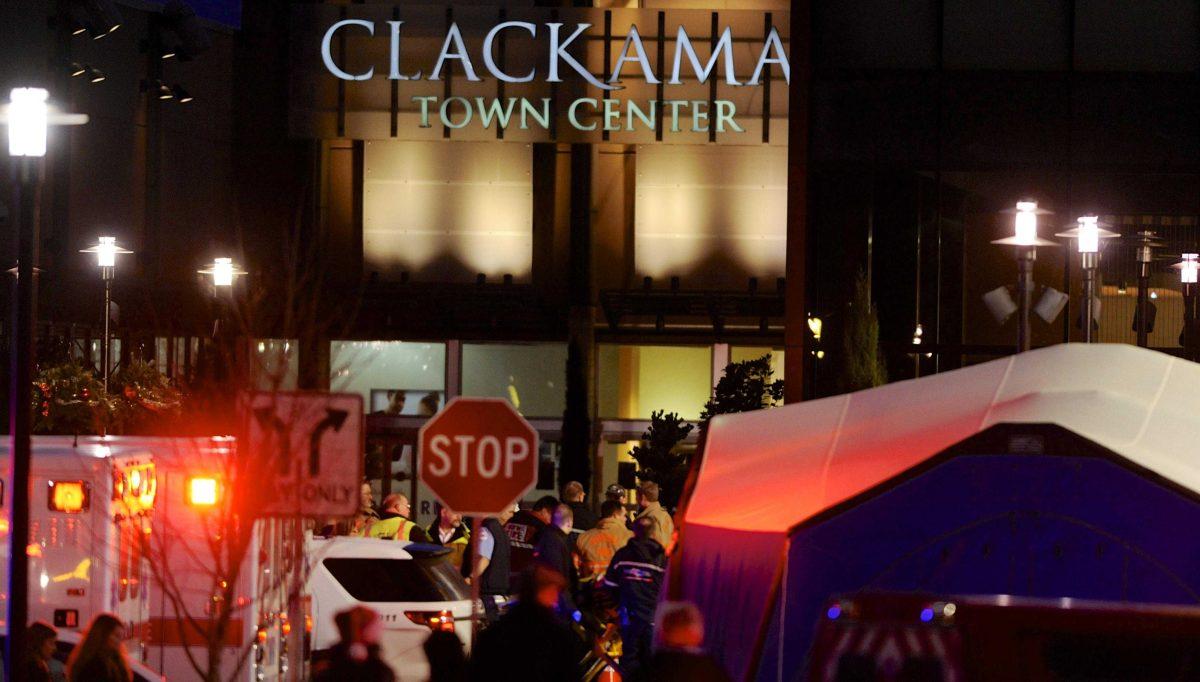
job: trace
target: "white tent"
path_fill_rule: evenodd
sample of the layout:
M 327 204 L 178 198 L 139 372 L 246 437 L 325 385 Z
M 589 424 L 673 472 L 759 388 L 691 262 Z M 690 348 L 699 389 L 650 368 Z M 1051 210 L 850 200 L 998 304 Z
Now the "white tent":
M 788 568 L 788 543 L 797 527 L 932 459 L 937 454 L 997 424 L 1053 424 L 1189 491 L 1200 491 L 1200 365 L 1132 346 L 1067 344 L 1013 356 L 972 367 L 841 396 L 745 414 L 718 417 L 711 424 L 696 485 L 685 512 L 679 552 L 673 559 L 673 593 L 700 603 L 708 617 L 711 644 L 737 677 L 758 667 L 757 654 L 771 629 L 783 647 L 787 638 L 778 630 L 789 609 L 780 606 L 779 592 Z

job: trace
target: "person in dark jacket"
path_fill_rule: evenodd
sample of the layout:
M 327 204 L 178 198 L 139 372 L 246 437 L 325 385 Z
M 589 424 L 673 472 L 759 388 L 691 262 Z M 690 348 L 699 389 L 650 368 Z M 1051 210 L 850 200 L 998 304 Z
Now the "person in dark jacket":
M 381 659 L 379 642 L 382 632 L 382 621 L 374 610 L 360 605 L 336 614 L 334 619 L 340 635 L 340 642 L 332 648 L 330 659 L 313 676 L 314 682 L 336 682 L 347 680 L 366 682 L 395 682 L 395 672 Z
M 493 620 L 498 616 L 497 597 L 504 598 L 511 594 L 510 585 L 511 549 L 509 538 L 503 525 L 512 518 L 515 509 L 505 510 L 499 517 L 489 517 L 483 520 L 479 534 L 472 540 L 478 544 L 479 566 L 472 567 L 473 556 L 469 550 L 464 559 L 464 573 L 473 581 L 478 580 L 486 617 Z
M 704 629 L 703 618 L 695 605 L 687 602 L 665 602 L 659 606 L 656 627 L 658 634 L 659 646 L 645 666 L 641 670 L 637 679 L 630 682 L 732 682 L 723 668 L 703 650 Z
M 576 481 L 570 481 L 562 489 L 562 501 L 571 507 L 574 520 L 572 534 L 577 535 L 592 529 L 596 526 L 599 520 L 595 512 L 585 502 L 586 494 L 582 484 Z
M 537 565 L 526 576 L 519 601 L 491 627 L 481 632 L 473 651 L 470 664 L 470 681 L 477 682 L 558 682 L 579 678 L 578 667 L 585 652 L 582 641 L 553 610 L 566 584 L 565 578 L 545 566 Z
M 520 510 L 504 525 L 511 544 L 511 586 L 514 592 L 521 584 L 522 573 L 533 563 L 533 554 L 540 532 L 550 522 L 553 511 L 559 504 L 557 498 L 547 495 L 537 500 L 530 510 Z
M 535 563 L 549 568 L 567 579 L 567 587 L 564 591 L 559 605 L 560 615 L 570 618 L 577 609 L 574 598 L 579 586 L 578 575 L 569 539 L 573 521 L 573 513 L 571 507 L 566 504 L 560 504 L 553 512 L 551 522 L 540 534 L 534 554 Z
M 649 657 L 652 640 L 654 612 L 665 573 L 666 559 L 664 547 L 654 538 L 657 530 L 654 518 L 643 517 L 636 520 L 633 527 L 634 537 L 623 547 L 615 553 L 602 582 L 603 586 L 610 591 L 618 607 L 622 647 L 621 670 L 623 679 L 636 679 L 640 667 Z
M 467 660 L 462 642 L 454 632 L 434 631 L 426 640 L 423 647 L 428 662 L 430 666 L 430 675 L 429 682 L 467 682 Z

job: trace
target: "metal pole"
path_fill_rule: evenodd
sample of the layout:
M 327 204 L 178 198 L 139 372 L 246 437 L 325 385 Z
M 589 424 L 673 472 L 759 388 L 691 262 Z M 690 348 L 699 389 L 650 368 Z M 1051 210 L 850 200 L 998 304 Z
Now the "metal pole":
M 1197 361 L 1197 352 L 1200 340 L 1197 336 L 1200 329 L 1197 330 L 1199 317 L 1197 307 L 1197 283 L 1183 283 L 1182 289 L 1184 304 L 1184 325 L 1181 339 L 1184 350 L 1184 357 L 1193 361 Z
M 482 524 L 482 518 L 477 515 L 472 520 L 472 535 L 470 544 L 472 553 L 471 608 L 472 637 L 470 645 L 472 651 L 476 645 L 479 628 L 479 610 L 481 599 L 481 589 L 482 573 L 479 569 L 479 540 L 481 536 Z
M 1028 246 L 1022 246 L 1017 248 L 1018 276 L 1017 291 L 1019 308 L 1018 341 L 1018 352 L 1024 352 L 1031 349 L 1030 320 L 1031 299 L 1033 286 L 1033 264 L 1036 258 L 1036 248 Z
M 105 285 L 104 320 L 104 334 L 102 342 L 102 358 L 101 365 L 104 393 L 108 395 L 110 373 L 111 337 L 110 327 L 111 319 L 111 290 L 114 268 L 104 267 L 101 272 Z
M 9 468 L 10 491 L 9 496 L 9 572 L 5 679 L 16 680 L 16 664 L 25 653 L 25 630 L 28 619 L 28 561 L 31 440 L 31 412 L 30 393 L 33 366 L 34 282 L 35 250 L 38 228 L 38 196 L 41 170 L 40 157 L 17 157 L 14 172 L 17 179 L 13 204 L 16 214 L 17 279 L 14 287 L 11 328 L 9 405 L 11 442 Z
M 1154 235 L 1149 232 L 1139 233 L 1140 243 L 1137 250 L 1137 258 L 1139 265 L 1138 277 L 1137 312 L 1137 346 L 1142 347 L 1148 347 L 1149 319 L 1149 286 L 1153 253 Z
M 1083 312 L 1084 316 L 1083 322 L 1084 338 L 1084 343 L 1093 343 L 1093 325 L 1095 317 L 1095 303 L 1096 275 L 1099 253 L 1082 253 L 1083 294 L 1084 298 Z

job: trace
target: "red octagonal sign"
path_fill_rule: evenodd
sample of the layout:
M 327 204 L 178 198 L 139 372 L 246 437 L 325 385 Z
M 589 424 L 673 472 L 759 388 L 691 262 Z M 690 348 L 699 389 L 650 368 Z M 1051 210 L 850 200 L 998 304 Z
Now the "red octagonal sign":
M 452 401 L 419 430 L 419 477 L 447 507 L 459 513 L 479 516 L 496 515 L 511 505 L 535 485 L 538 465 L 538 439 L 536 430 L 505 400 L 489 398 L 458 398 Z

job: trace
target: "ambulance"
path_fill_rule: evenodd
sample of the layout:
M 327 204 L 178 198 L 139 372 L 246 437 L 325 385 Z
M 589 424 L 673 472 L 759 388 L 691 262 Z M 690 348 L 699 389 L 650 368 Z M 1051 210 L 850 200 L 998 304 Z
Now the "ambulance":
M 196 664 L 207 665 L 203 631 L 188 623 L 211 628 L 215 605 L 225 598 L 237 601 L 222 640 L 221 679 L 261 681 L 295 678 L 303 626 L 293 632 L 291 624 L 304 615 L 288 614 L 288 603 L 297 604 L 294 576 L 301 575 L 303 532 L 289 520 L 254 521 L 239 579 L 228 590 L 215 579 L 213 549 L 221 547 L 218 513 L 226 490 L 223 477 L 234 443 L 227 438 L 64 437 L 34 437 L 31 472 L 29 605 L 30 619 L 51 623 L 62 632 L 79 633 L 98 612 L 114 612 L 126 625 L 126 648 L 132 658 L 170 679 L 196 679 Z M 0 532 L 6 534 L 10 485 L 6 480 L 0 494 Z M 7 585 L 8 556 L 0 564 L 0 585 Z M 0 463 L 7 471 L 9 442 L 0 447 Z

